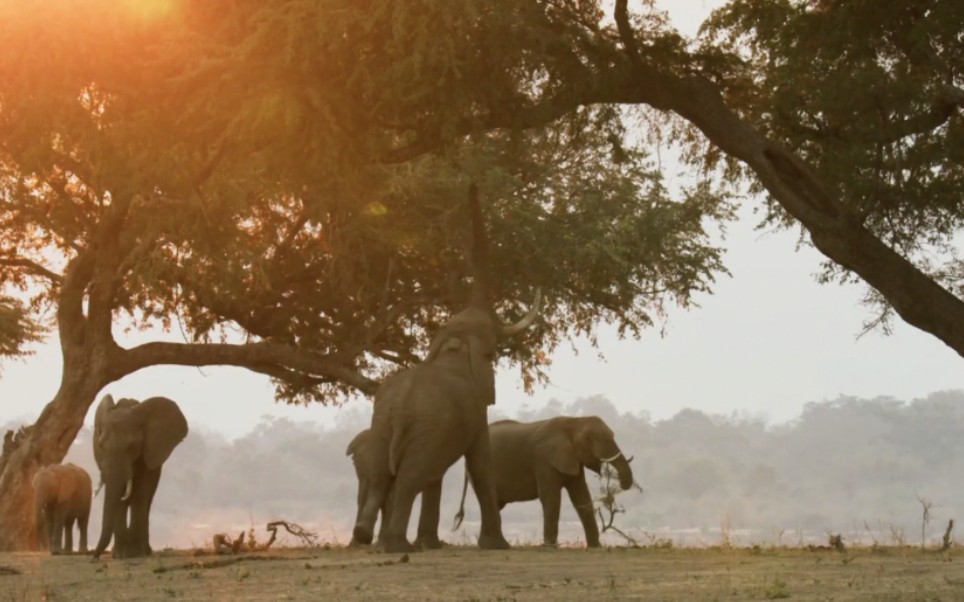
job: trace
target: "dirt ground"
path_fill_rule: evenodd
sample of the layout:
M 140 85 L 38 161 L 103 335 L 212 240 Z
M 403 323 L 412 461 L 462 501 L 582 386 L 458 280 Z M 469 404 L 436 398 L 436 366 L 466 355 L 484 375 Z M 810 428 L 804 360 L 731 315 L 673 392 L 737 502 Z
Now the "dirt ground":
M 456 601 L 607 600 L 688 601 L 789 599 L 839 602 L 853 600 L 923 602 L 964 600 L 964 550 L 926 553 L 914 548 L 861 549 L 842 552 L 826 550 L 746 548 L 739 549 L 613 548 L 599 550 L 524 548 L 495 552 L 465 547 L 448 547 L 443 550 L 411 554 L 407 557 L 340 548 L 272 550 L 257 554 L 234 556 L 193 556 L 187 551 L 160 552 L 145 560 L 115 561 L 108 557 L 93 563 L 88 556 L 52 557 L 38 553 L 0 553 L 0 601 L 209 600 L 236 602 L 252 600 L 449 600 Z

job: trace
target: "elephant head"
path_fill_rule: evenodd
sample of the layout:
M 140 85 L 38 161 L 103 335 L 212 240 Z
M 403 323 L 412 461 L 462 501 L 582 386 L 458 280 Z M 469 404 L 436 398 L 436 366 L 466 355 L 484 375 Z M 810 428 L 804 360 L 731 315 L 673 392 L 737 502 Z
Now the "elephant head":
M 131 399 L 122 399 L 115 403 L 111 395 L 106 395 L 99 404 L 95 415 L 94 438 L 94 454 L 105 490 L 102 532 L 95 554 L 101 553 L 114 535 L 116 551 L 121 542 L 127 539 L 127 509 L 131 508 L 131 530 L 134 530 L 135 512 L 143 516 L 143 540 L 138 545 L 149 551 L 146 532 L 147 516 L 162 465 L 180 442 L 186 437 L 188 430 L 187 422 L 176 403 L 166 398 L 154 397 L 141 402 Z
M 633 485 L 634 479 L 630 463 L 632 459 L 624 456 L 615 441 L 613 432 L 603 420 L 594 416 L 588 417 L 559 417 L 548 420 L 537 429 L 534 442 L 536 447 L 548 460 L 551 466 L 563 474 L 578 475 L 581 465 L 599 474 L 603 462 L 611 464 L 617 471 L 621 488 L 626 491 Z
M 509 325 L 500 324 L 489 298 L 489 280 L 487 271 L 488 251 L 483 221 L 479 205 L 477 188 L 474 184 L 469 187 L 468 201 L 473 231 L 473 247 L 470 254 L 473 282 L 468 307 L 449 319 L 433 337 L 426 361 L 433 361 L 444 352 L 462 352 L 467 354 L 473 380 L 482 392 L 486 403 L 490 405 L 495 403 L 495 379 L 493 363 L 499 341 L 521 333 L 533 323 L 539 311 L 541 292 L 537 289 L 532 307 L 519 322 Z

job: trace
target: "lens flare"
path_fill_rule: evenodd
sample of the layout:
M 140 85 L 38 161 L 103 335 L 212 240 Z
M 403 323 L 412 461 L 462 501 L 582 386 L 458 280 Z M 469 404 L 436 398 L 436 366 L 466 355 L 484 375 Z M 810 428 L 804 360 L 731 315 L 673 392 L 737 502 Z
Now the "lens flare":
M 178 0 L 124 0 L 123 5 L 125 10 L 130 17 L 139 21 L 147 23 L 160 21 L 170 17 L 175 13 L 179 3 Z

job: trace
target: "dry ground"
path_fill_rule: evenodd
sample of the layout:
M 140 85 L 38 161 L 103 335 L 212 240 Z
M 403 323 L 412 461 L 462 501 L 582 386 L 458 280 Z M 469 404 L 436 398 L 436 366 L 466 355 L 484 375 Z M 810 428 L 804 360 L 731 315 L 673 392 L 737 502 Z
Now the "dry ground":
M 115 561 L 108 557 L 97 562 L 81 556 L 52 557 L 38 553 L 0 553 L 0 601 L 169 600 L 218 600 L 237 602 L 252 600 L 431 600 L 474 601 L 587 600 L 706 601 L 721 600 L 908 601 L 964 601 L 964 551 L 926 552 L 911 548 L 872 550 L 732 549 L 616 548 L 599 550 L 524 548 L 489 553 L 472 548 L 450 547 L 439 551 L 411 554 L 406 562 L 402 556 L 339 548 L 325 549 L 276 550 L 239 557 L 194 556 L 184 551 L 162 552 L 143 560 Z

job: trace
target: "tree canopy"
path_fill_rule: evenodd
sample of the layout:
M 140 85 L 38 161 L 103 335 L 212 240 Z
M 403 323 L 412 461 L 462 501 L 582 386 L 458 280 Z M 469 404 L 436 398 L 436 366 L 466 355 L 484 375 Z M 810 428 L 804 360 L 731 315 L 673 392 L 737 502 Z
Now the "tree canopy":
M 179 323 L 191 340 L 187 345 L 153 344 L 115 354 L 110 380 L 155 363 L 234 364 L 265 372 L 279 381 L 279 394 L 290 399 L 369 389 L 387 366 L 410 363 L 445 309 L 462 303 L 463 198 L 469 181 L 479 185 L 487 204 L 497 295 L 505 311 L 516 311 L 536 286 L 550 298 L 538 333 L 506 352 L 533 377 L 539 375 L 536 349 L 549 348 L 576 332 L 591 334 L 602 319 L 637 334 L 669 300 L 686 305 L 693 291 L 706 290 L 722 265 L 703 228 L 730 211 L 722 196 L 705 182 L 671 196 L 644 149 L 631 147 L 621 114 L 610 106 L 576 108 L 539 128 L 462 128 L 480 90 L 490 95 L 489 107 L 536 76 L 512 67 L 531 52 L 525 48 L 496 53 L 509 17 L 444 2 L 422 15 L 390 2 L 367 13 L 352 3 L 171 3 L 171 11 L 143 16 L 129 6 L 85 0 L 21 11 L 6 20 L 4 46 L 17 49 L 2 61 L 2 155 L 5 185 L 0 262 L 4 281 L 38 291 L 36 303 L 56 303 L 62 340 L 82 331 L 113 348 L 111 324 L 123 314 L 140 325 Z M 451 46 L 433 30 L 443 21 L 489 47 Z M 439 133 L 430 148 L 408 133 L 419 122 Z M 461 69 L 479 51 L 505 63 Z
M 742 57 L 747 81 L 742 88 L 733 85 L 733 95 L 763 131 L 786 144 L 814 168 L 824 184 L 866 228 L 961 298 L 964 294 L 964 264 L 957 252 L 964 216 L 964 123 L 962 119 L 964 64 L 964 6 L 957 2 L 928 1 L 842 2 L 785 2 L 742 0 L 729 3 L 704 26 L 706 40 Z M 794 221 L 778 204 L 770 203 L 770 219 L 790 225 Z M 827 277 L 854 278 L 854 274 L 828 262 Z M 883 311 L 881 318 L 888 318 L 890 309 L 882 295 L 871 295 Z

